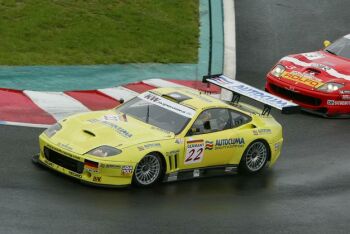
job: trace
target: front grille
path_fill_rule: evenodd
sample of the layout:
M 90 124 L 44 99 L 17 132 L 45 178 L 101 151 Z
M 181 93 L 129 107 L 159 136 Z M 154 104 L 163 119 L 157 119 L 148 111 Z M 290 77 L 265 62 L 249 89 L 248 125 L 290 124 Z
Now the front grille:
M 291 91 L 275 85 L 274 84 L 270 84 L 271 89 L 275 92 L 284 97 L 288 99 L 294 100 L 299 102 L 314 106 L 319 106 L 321 103 L 321 99 L 316 98 L 298 93 Z
M 61 154 L 46 147 L 44 147 L 44 154 L 46 158 L 46 159 L 55 164 L 77 173 L 82 173 L 84 168 L 84 163 L 65 156 Z

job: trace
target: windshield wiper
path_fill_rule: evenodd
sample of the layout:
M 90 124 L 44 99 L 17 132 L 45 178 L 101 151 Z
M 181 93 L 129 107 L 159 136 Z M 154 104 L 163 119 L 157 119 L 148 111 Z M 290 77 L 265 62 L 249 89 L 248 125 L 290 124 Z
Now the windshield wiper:
M 325 51 L 331 54 L 336 55 L 338 55 L 336 53 L 330 50 L 326 49 L 325 50 Z

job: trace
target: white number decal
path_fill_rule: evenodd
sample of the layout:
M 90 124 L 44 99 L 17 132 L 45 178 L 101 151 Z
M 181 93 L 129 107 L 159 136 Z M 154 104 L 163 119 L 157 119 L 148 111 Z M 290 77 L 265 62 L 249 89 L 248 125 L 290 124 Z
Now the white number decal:
M 187 149 L 186 153 L 185 160 L 184 164 L 189 164 L 198 163 L 202 161 L 204 154 L 204 141 L 202 140 L 195 140 L 193 141 L 188 141 L 187 144 Z

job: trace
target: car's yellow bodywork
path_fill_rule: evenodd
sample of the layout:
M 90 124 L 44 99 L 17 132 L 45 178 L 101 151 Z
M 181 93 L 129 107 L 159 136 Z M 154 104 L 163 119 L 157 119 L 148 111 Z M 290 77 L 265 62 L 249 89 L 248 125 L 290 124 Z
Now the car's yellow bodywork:
M 242 155 L 249 144 L 258 139 L 264 141 L 269 147 L 269 166 L 273 165 L 280 154 L 283 140 L 282 135 L 282 126 L 271 116 L 263 116 L 259 114 L 259 110 L 249 105 L 241 103 L 235 106 L 189 88 L 163 88 L 150 91 L 159 96 L 175 91 L 191 98 L 180 103 L 184 107 L 191 108 L 195 113 L 193 117 L 183 130 L 178 135 L 143 122 L 128 115 L 126 120 L 122 118 L 122 113 L 115 109 L 85 113 L 72 116 L 59 122 L 63 128 L 49 138 L 44 132 L 39 138 L 40 146 L 39 162 L 52 169 L 85 182 L 102 185 L 122 186 L 131 184 L 135 167 L 146 154 L 153 153 L 159 154 L 164 163 L 164 181 L 170 181 L 183 178 L 178 175 L 182 172 L 190 172 L 191 177 L 200 177 L 205 168 L 211 168 L 224 167 L 223 172 L 229 173 L 235 170 L 240 163 Z M 247 123 L 234 128 L 210 133 L 189 136 L 187 135 L 193 123 L 201 112 L 212 108 L 225 108 L 234 110 L 248 116 L 251 120 Z M 107 157 L 100 157 L 87 154 L 92 150 L 102 145 L 112 146 L 122 151 L 119 155 Z M 188 151 L 191 147 L 204 149 L 199 162 L 192 161 L 189 164 Z M 57 155 L 57 160 L 51 161 L 44 155 L 48 152 Z M 97 163 L 98 167 L 90 167 L 87 161 Z M 59 161 L 66 160 L 64 167 Z

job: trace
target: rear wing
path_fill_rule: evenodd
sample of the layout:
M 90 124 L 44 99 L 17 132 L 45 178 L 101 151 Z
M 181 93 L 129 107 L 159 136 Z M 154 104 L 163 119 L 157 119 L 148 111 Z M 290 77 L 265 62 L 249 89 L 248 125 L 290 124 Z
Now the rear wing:
M 269 115 L 272 107 L 273 107 L 279 110 L 284 114 L 294 113 L 300 111 L 300 106 L 294 103 L 278 97 L 274 95 L 258 89 L 247 84 L 229 78 L 223 75 L 216 75 L 212 76 L 204 76 L 204 82 L 208 82 L 216 85 L 222 88 L 230 91 L 233 93 L 232 102 L 234 103 L 238 103 L 241 95 L 242 95 L 264 104 L 264 108 L 261 115 Z

